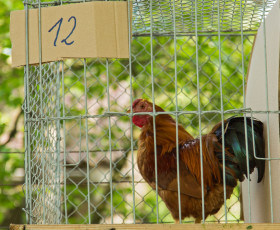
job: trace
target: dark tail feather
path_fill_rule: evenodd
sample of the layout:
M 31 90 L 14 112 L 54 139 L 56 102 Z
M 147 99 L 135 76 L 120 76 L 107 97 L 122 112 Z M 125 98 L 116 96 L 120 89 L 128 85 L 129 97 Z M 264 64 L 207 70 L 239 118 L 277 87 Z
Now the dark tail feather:
M 244 121 L 244 117 L 231 117 L 224 122 L 225 134 L 225 147 L 233 156 L 232 161 L 227 161 L 226 164 L 227 167 L 234 171 L 235 176 L 241 181 L 245 180 L 243 175 L 246 175 L 248 178 L 247 172 L 246 153 L 246 149 Z M 263 123 L 255 118 L 246 117 L 247 125 L 247 140 L 248 146 L 249 168 L 249 172 L 252 173 L 256 167 L 258 171 L 258 182 L 260 182 L 264 175 L 265 168 L 265 164 L 264 160 L 255 159 L 254 154 L 253 141 L 252 132 L 254 135 L 255 151 L 255 155 L 258 157 L 265 158 L 265 145 L 263 135 Z M 217 136 L 220 143 L 222 143 L 222 128 L 221 124 L 214 127 L 212 132 Z M 253 122 L 254 133 L 252 127 L 252 120 Z M 229 179 L 232 179 L 229 172 Z

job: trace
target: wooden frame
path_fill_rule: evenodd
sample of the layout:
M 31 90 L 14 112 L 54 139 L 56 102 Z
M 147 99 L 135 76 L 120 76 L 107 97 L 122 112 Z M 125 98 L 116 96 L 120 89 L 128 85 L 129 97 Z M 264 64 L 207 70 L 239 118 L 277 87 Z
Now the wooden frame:
M 93 224 L 89 225 L 83 224 L 70 224 L 64 225 L 66 224 L 56 225 L 18 225 L 10 224 L 10 230 L 53 230 L 51 229 L 60 230 L 172 230 L 220 230 L 224 229 L 231 230 L 250 230 L 248 229 L 257 230 L 280 230 L 280 223 L 276 224 L 268 224 L 264 223 L 262 224 Z

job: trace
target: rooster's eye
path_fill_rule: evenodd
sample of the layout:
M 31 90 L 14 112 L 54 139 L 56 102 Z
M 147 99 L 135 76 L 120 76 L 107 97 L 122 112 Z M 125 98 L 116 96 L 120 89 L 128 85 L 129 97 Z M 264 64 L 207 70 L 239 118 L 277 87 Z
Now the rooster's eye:
M 146 107 L 143 105 L 141 105 L 140 108 L 143 109 Z

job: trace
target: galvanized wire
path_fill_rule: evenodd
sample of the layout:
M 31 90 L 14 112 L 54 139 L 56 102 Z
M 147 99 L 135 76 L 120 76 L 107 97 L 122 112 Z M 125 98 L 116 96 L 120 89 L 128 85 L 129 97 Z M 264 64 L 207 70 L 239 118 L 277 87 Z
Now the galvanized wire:
M 199 33 L 206 32 L 211 33 L 218 30 L 218 22 L 214 9 L 219 9 L 221 13 L 221 31 L 240 33 L 240 24 L 243 24 L 244 31 L 256 31 L 262 20 L 263 5 L 260 1 L 249 0 L 244 3 L 237 1 L 221 1 L 220 5 L 218 0 L 212 1 L 200 1 L 196 6 L 193 2 L 185 0 L 175 1 L 176 21 L 176 28 L 175 28 L 177 35 L 188 35 L 195 34 L 196 29 Z M 173 18 L 172 9 L 170 6 L 170 1 L 153 1 L 152 5 L 156 16 L 152 27 L 151 24 L 151 19 L 147 13 L 148 8 L 148 2 L 144 0 L 136 0 L 134 3 L 135 20 L 134 22 L 135 34 L 144 35 L 149 33 L 151 28 L 153 29 L 153 33 L 158 34 L 168 34 L 172 36 L 174 29 L 172 25 Z M 266 1 L 264 11 L 266 15 L 275 2 L 276 1 Z M 196 19 L 194 13 L 196 9 L 198 10 L 197 19 L 197 23 L 195 23 Z M 238 10 L 242 6 L 242 13 Z M 240 16 L 242 14 L 242 22 Z
M 152 116 L 153 114 L 153 134 L 154 148 L 155 172 L 155 180 L 156 200 L 156 219 L 158 224 L 159 222 L 159 208 L 158 203 L 159 205 L 158 192 L 158 170 L 157 163 L 158 165 L 157 158 L 157 149 L 156 130 L 156 119 L 155 112 L 156 114 L 155 103 L 155 86 L 154 73 L 153 69 L 154 67 L 153 62 L 154 62 L 153 43 L 153 1 L 151 0 L 149 2 L 150 21 L 151 19 L 150 26 L 150 53 L 151 59 L 150 63 L 151 67 L 151 73 L 152 91 L 152 95 L 153 111 Z
M 244 115 L 244 124 L 245 138 L 246 156 L 247 173 L 248 181 L 249 181 L 248 186 L 248 195 L 249 201 L 248 199 L 249 213 L 249 223 L 251 223 L 251 205 L 250 186 L 250 182 L 249 157 L 248 144 L 246 140 L 248 140 L 248 134 L 247 125 L 246 112 Z M 242 63 L 242 76 L 243 82 L 242 86 L 243 90 L 243 95 L 245 95 L 246 91 L 245 90 L 245 83 L 246 77 L 245 79 L 244 60 L 244 47 L 243 40 L 244 42 L 243 31 L 243 24 L 240 25 L 241 35 L 241 45 Z M 240 1 L 240 12 L 241 22 L 243 18 L 242 11 L 242 1 Z M 244 96 L 243 98 L 243 106 L 246 107 L 246 100 Z M 253 125 L 252 128 L 252 133 L 254 133 L 253 129 Z M 255 153 L 255 148 L 254 151 Z M 252 121 L 253 123 L 253 120 Z
M 178 205 L 179 219 L 179 223 L 183 222 L 182 221 L 181 212 L 181 198 L 180 179 L 180 171 L 179 164 L 180 160 L 179 153 L 179 144 L 178 125 L 178 97 L 177 93 L 178 89 L 177 72 L 177 51 L 176 32 L 176 17 L 175 4 L 175 0 L 173 0 L 173 4 L 172 6 L 173 12 L 172 10 L 173 16 L 173 21 L 174 41 L 174 62 L 175 66 L 174 70 L 175 86 L 175 96 L 176 116 L 176 157 L 177 173 L 178 193 Z
M 199 51 L 198 44 L 198 30 L 197 23 L 198 25 L 198 20 L 197 13 L 198 15 L 197 8 L 198 0 L 195 0 L 195 33 L 196 37 L 195 41 L 196 49 L 196 67 L 197 87 L 197 91 L 198 105 L 197 105 L 199 124 L 199 135 L 200 143 L 199 141 L 200 157 L 200 161 L 201 181 L 201 186 L 202 206 L 202 222 L 204 225 L 205 221 L 205 203 L 204 184 L 204 177 L 203 179 L 204 172 L 203 165 L 203 161 L 202 142 L 202 134 L 201 115 L 201 105 L 200 90 L 201 92 L 200 85 L 199 66 L 199 54 L 198 49 Z
M 135 225 L 136 221 L 136 217 L 135 200 L 135 188 L 134 169 L 134 148 L 133 131 L 133 127 L 132 116 L 130 116 L 130 134 L 131 132 L 130 139 L 131 159 L 131 173 L 132 183 L 133 209 L 133 222 Z M 132 49 L 131 45 L 132 41 L 131 36 L 129 36 L 129 63 L 128 67 L 129 71 L 129 79 L 130 88 L 129 86 L 130 92 L 130 107 L 131 115 L 133 112 L 133 106 L 132 108 L 133 100 L 133 92 L 132 83 L 133 85 L 132 79 L 133 75 L 132 74 Z M 131 11 L 131 3 L 132 2 L 128 1 L 128 34 L 132 34 L 131 28 L 132 30 Z
M 226 224 L 227 222 L 227 206 L 226 199 L 227 201 L 226 188 L 226 173 L 225 154 L 225 139 L 224 120 L 224 105 L 223 98 L 224 100 L 223 91 L 222 71 L 221 54 L 222 56 L 221 49 L 221 37 L 220 33 L 221 29 L 220 23 L 221 19 L 220 12 L 220 7 L 217 8 L 218 20 L 218 40 L 219 60 L 219 66 L 218 68 L 220 84 L 219 83 L 220 89 L 219 87 L 220 95 L 220 102 L 221 120 L 222 140 L 222 152 L 223 172 L 223 182 L 224 200 L 225 220 Z M 218 5 L 220 5 L 220 0 L 218 0 Z
M 31 176 L 30 165 L 31 165 L 30 160 L 30 141 L 29 143 L 30 138 L 29 133 L 30 135 L 30 124 L 26 121 L 28 118 L 28 113 L 24 112 L 24 125 L 25 133 L 24 131 L 25 145 L 25 149 L 26 153 L 25 156 L 25 196 L 26 208 L 30 213 L 31 195 L 30 196 L 31 189 L 30 187 L 31 183 L 31 179 L 30 181 Z M 26 52 L 26 65 L 24 71 L 24 96 L 25 98 L 24 102 L 23 109 L 29 111 L 29 96 L 28 92 L 29 76 L 29 54 L 30 53 Z M 25 1 L 24 3 L 25 15 L 25 20 L 28 21 L 28 8 L 27 3 L 29 3 Z M 26 39 L 26 49 L 29 49 L 28 36 L 28 26 L 25 27 Z M 27 222 L 31 223 L 31 219 L 27 211 L 26 214 L 26 218 Z

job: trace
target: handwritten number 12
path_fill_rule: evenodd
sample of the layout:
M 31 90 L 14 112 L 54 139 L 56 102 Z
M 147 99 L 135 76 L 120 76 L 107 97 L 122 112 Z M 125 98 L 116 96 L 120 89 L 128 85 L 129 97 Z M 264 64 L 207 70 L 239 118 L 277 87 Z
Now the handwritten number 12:
M 71 35 L 75 29 L 76 27 L 76 18 L 73 16 L 71 16 L 68 20 L 68 22 L 70 22 L 72 18 L 74 21 L 74 25 L 71 32 L 69 34 L 66 38 L 61 41 L 61 43 L 65 42 L 66 45 L 71 45 L 75 42 L 73 41 L 68 43 L 67 40 Z
M 74 31 L 76 27 L 76 18 L 75 16 L 71 16 L 68 20 L 68 22 L 70 22 L 72 18 L 74 20 L 74 24 L 72 29 L 70 33 L 69 33 L 67 37 L 61 40 L 61 43 L 65 43 L 67 45 L 71 45 L 75 42 L 74 41 L 68 42 L 67 39 L 71 36 Z M 62 22 L 63 22 L 63 18 L 60 18 L 54 25 L 52 28 L 50 28 L 48 32 L 51 32 L 54 28 L 58 26 L 57 33 L 56 31 L 56 36 L 54 42 L 54 46 L 56 46 L 57 41 L 59 34 Z

